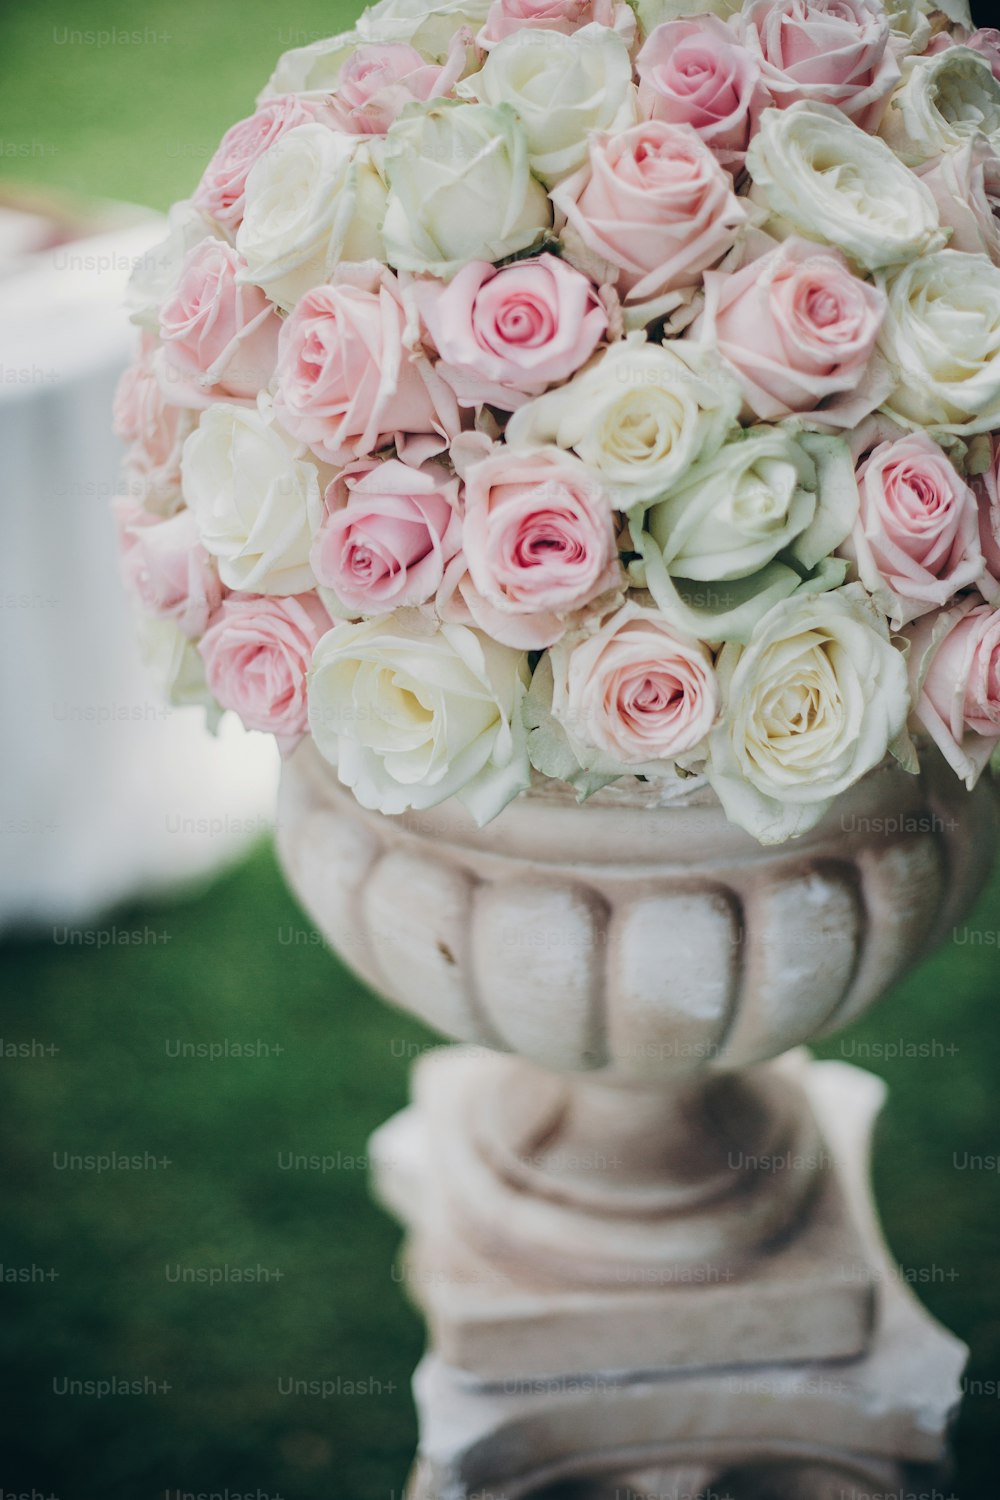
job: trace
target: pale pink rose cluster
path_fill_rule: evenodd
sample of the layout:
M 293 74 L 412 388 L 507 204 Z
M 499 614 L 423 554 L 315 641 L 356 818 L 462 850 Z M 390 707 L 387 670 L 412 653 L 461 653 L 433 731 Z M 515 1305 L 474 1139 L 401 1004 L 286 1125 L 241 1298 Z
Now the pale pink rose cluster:
M 311 563 L 318 582 L 335 597 L 337 612 L 353 617 L 424 604 L 436 596 L 447 565 L 460 551 L 462 534 L 459 479 L 443 464 L 429 460 L 416 467 L 392 457 L 359 459 L 343 469 L 325 493 L 326 513 L 312 543 Z
M 438 373 L 448 382 L 463 407 L 491 406 L 510 412 L 551 385 L 567 379 L 585 364 L 609 330 L 609 315 L 592 282 L 550 253 L 497 269 L 487 262 L 471 262 L 446 285 L 416 280 L 410 292 L 438 357 Z
M 295 128 L 322 118 L 322 107 L 312 100 L 292 95 L 267 101 L 251 116 L 229 128 L 210 161 L 193 196 L 194 204 L 219 226 L 225 236 L 233 235 L 243 218 L 247 182 L 251 169 L 259 158 L 284 135 Z
M 364 804 L 392 812 L 459 795 L 479 819 L 492 816 L 537 773 L 571 781 L 581 796 L 618 777 L 708 778 L 729 814 L 764 839 L 801 833 L 843 788 L 892 752 L 913 766 L 906 726 L 972 786 L 1000 738 L 1000 34 L 935 20 L 906 39 L 883 0 L 746 0 L 730 15 L 626 4 L 624 0 L 496 0 L 471 8 L 450 3 L 437 11 L 382 3 L 342 37 L 286 55 L 252 114 L 228 130 L 136 292 L 144 339 L 115 401 L 126 493 L 117 506 L 123 577 L 138 609 L 198 648 L 206 698 L 291 750 L 308 732 Z
M 659 25 L 648 37 L 637 57 L 636 68 L 639 81 L 639 98 L 644 112 L 651 120 L 691 127 L 722 162 L 741 163 L 762 111 L 773 102 L 764 84 L 759 61 L 727 24 L 711 15 Z
M 617 585 L 620 573 L 612 506 L 598 479 L 582 462 L 555 447 L 512 453 L 499 444 L 489 455 L 467 468 L 462 554 L 453 560 L 443 582 L 442 617 L 468 619 L 497 641 L 523 649 L 538 650 L 561 638 L 572 615 Z
M 453 39 L 447 61 L 442 65 L 430 63 L 417 49 L 405 43 L 373 44 L 359 47 L 347 61 L 340 74 L 336 91 L 331 95 L 327 106 L 331 122 L 346 133 L 358 135 L 384 135 L 405 107 L 411 103 L 449 95 L 465 68 L 467 39 L 464 33 L 458 31 Z
M 552 191 L 552 202 L 565 224 L 563 236 L 568 256 L 580 255 L 585 266 L 592 255 L 602 277 L 618 291 L 626 306 L 647 303 L 663 295 L 697 285 L 706 269 L 718 263 L 734 246 L 746 221 L 745 209 L 735 195 L 733 180 L 691 128 L 651 119 L 614 135 L 591 137 L 588 163 Z
M 886 102 L 902 76 L 892 43 L 890 21 L 879 0 L 829 0 L 820 4 L 802 0 L 753 0 L 740 13 L 738 30 L 749 51 L 758 61 L 763 82 L 774 103 L 781 109 L 802 100 L 836 106 L 865 130 L 876 130 Z
M 630 7 L 624 0 L 492 0 L 485 23 L 475 39 L 485 52 L 511 35 L 528 30 L 546 30 L 568 35 L 592 23 L 615 29 L 631 42 L 635 33 L 635 19 Z
M 852 273 L 842 253 L 793 237 L 738 271 L 706 271 L 704 319 L 694 330 L 714 346 L 739 383 L 750 415 L 759 420 L 776 421 L 823 407 L 823 420 L 838 426 L 852 426 L 878 404 L 875 399 L 859 407 L 858 397 L 870 373 L 871 362 L 886 306 L 884 294 Z
M 115 504 L 124 582 L 143 610 L 159 618 L 175 620 L 182 634 L 194 640 L 202 636 L 228 591 L 222 586 L 211 558 L 201 544 L 193 514 L 187 508 L 163 518 L 124 496 Z
M 863 460 L 857 471 L 860 500 L 857 522 L 845 550 L 853 558 L 862 581 L 886 613 L 894 630 L 950 601 L 957 593 L 978 583 L 984 572 L 976 495 L 936 443 L 921 432 L 878 444 Z
M 329 628 L 330 619 L 318 598 L 310 594 L 276 597 L 233 594 L 225 600 L 201 639 L 199 648 L 205 664 L 208 687 L 219 704 L 236 712 L 248 729 L 274 734 L 280 749 L 287 752 L 294 748 L 308 729 L 306 677 L 316 645 Z
M 140 499 L 153 513 L 172 512 L 181 504 L 181 457 L 184 441 L 194 427 L 194 419 L 183 405 L 168 400 L 153 370 L 154 348 L 151 340 L 143 338 L 137 361 L 126 371 L 117 388 L 113 413 L 114 430 L 125 446 L 123 477 L 128 492 Z
M 277 312 L 258 287 L 238 279 L 244 264 L 235 249 L 224 242 L 209 236 L 186 254 L 175 290 L 160 309 L 160 336 L 162 343 L 161 377 L 174 404 L 202 407 L 214 399 L 230 401 L 255 401 L 259 391 L 267 386 L 275 369 L 280 321 Z
M 276 409 L 283 428 L 330 465 L 342 465 L 396 443 L 401 449 L 410 437 L 425 437 L 437 451 L 444 451 L 460 426 L 455 397 L 427 359 L 414 358 L 406 345 L 406 315 L 399 281 L 391 271 L 374 266 L 344 270 L 333 283 L 321 285 L 303 297 L 282 326 L 276 377 Z
M 879 443 L 857 469 L 861 502 L 857 523 L 844 552 L 855 560 L 860 578 L 889 617 L 892 630 L 905 629 L 915 719 L 971 788 L 1000 740 L 1000 564 L 1000 510 L 997 505 L 997 453 L 992 448 L 988 470 L 970 485 L 933 440 L 921 432 Z

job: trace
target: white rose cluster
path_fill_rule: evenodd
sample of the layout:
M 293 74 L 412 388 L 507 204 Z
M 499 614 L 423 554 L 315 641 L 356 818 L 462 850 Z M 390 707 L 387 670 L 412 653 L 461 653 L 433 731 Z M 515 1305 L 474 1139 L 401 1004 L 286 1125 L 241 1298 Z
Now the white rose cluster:
M 730 818 L 764 842 L 799 836 L 888 755 L 915 771 L 928 741 L 971 787 L 1000 741 L 1000 38 L 974 26 L 959 0 L 379 0 L 349 30 L 284 54 L 248 115 L 227 131 L 188 200 L 170 210 L 167 239 L 135 269 L 128 301 L 141 341 L 114 403 L 127 491 L 116 503 L 123 567 L 148 653 L 174 696 L 272 732 L 286 755 L 307 735 L 363 806 L 390 815 L 455 799 L 483 824 L 540 776 L 570 783 L 582 799 L 617 778 L 710 782 Z

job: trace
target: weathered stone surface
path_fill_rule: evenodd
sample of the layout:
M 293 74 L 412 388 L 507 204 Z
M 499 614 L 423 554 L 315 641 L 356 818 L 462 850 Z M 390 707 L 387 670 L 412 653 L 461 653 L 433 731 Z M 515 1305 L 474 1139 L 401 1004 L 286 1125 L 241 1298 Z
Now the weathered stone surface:
M 848 792 L 827 821 L 793 844 L 765 849 L 728 823 L 708 790 L 660 807 L 653 787 L 609 788 L 583 806 L 554 786 L 518 799 L 482 831 L 453 806 L 391 820 L 359 809 L 307 742 L 285 768 L 278 844 L 291 881 L 331 943 L 377 990 L 468 1047 L 429 1053 L 415 1069 L 414 1105 L 375 1134 L 371 1147 L 377 1193 L 410 1229 L 406 1263 L 411 1294 L 430 1319 L 433 1349 L 416 1377 L 422 1436 L 413 1499 L 592 1500 L 630 1492 L 672 1500 L 731 1491 L 733 1500 L 864 1500 L 925 1479 L 940 1458 L 966 1351 L 927 1316 L 892 1272 L 867 1193 L 868 1133 L 883 1090 L 870 1075 L 788 1050 L 861 1014 L 967 912 L 988 870 L 997 830 L 997 807 L 986 783 L 970 795 L 932 757 L 919 779 L 887 764 Z

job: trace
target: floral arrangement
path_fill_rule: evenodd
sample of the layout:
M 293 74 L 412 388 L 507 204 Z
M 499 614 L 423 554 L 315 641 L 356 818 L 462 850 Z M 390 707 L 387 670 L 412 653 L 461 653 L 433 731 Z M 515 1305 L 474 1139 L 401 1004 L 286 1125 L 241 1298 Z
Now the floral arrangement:
M 138 604 L 143 637 L 178 702 L 204 702 L 293 748 L 306 733 L 364 806 L 392 814 L 457 797 L 482 824 L 539 776 L 571 783 L 581 798 L 625 776 L 659 783 L 663 796 L 705 777 L 733 820 L 767 843 L 802 833 L 855 781 L 893 755 L 912 771 L 930 740 L 971 788 L 1000 738 L 1000 32 L 974 29 L 956 0 L 744 0 L 482 0 L 379 0 L 348 33 L 283 55 L 252 116 L 228 130 L 190 200 L 171 210 L 168 239 L 136 268 L 129 295 L 142 346 L 117 395 L 116 424 L 127 445 L 124 492 L 117 502 L 125 576 Z

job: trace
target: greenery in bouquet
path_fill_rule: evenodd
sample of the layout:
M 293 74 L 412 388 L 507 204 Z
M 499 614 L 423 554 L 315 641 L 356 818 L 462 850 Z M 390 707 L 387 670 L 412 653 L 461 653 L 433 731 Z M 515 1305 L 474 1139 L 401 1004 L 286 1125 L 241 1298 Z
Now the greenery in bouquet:
M 146 645 L 175 701 L 232 711 L 291 751 L 307 733 L 363 805 L 391 814 L 457 797 L 482 824 L 540 775 L 571 783 L 581 797 L 626 776 L 657 783 L 665 796 L 704 777 L 732 819 L 770 843 L 807 830 L 848 786 L 893 755 L 913 772 L 931 741 L 971 788 L 1000 738 L 1000 32 L 974 29 L 960 7 L 858 0 L 717 0 L 710 15 L 680 0 L 380 0 L 348 33 L 284 54 L 251 116 L 229 129 L 189 200 L 173 207 L 167 239 L 136 268 L 129 297 L 142 342 L 115 405 L 127 452 L 118 513 L 124 571 Z

